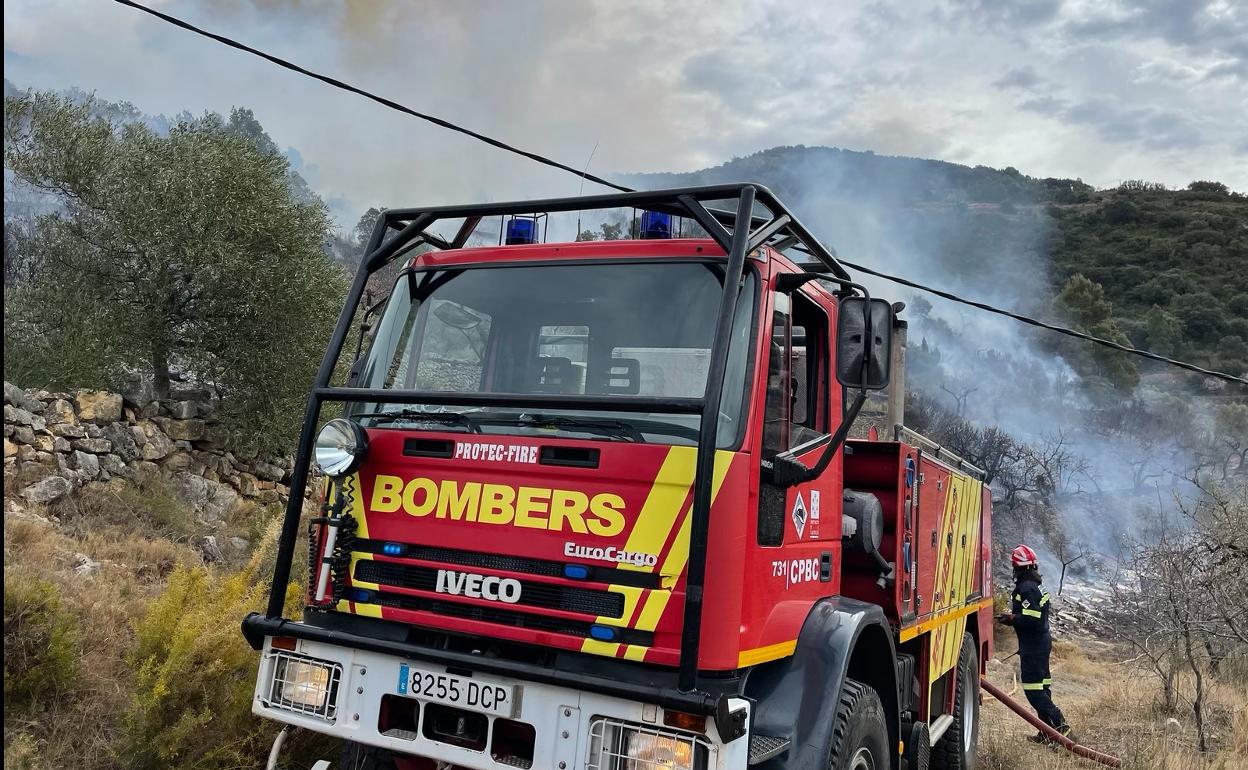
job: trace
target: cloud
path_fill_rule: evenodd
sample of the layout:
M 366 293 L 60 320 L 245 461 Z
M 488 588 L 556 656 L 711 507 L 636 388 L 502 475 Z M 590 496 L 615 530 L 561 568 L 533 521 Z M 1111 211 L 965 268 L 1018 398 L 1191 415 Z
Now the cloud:
M 993 81 L 992 85 L 1000 89 L 1032 89 L 1045 82 L 1032 66 L 1013 67 L 999 78 Z
M 1219 177 L 1236 189 L 1248 189 L 1248 172 L 1227 157 L 1243 157 L 1244 62 L 1232 34 L 1218 34 L 1204 20 L 1221 12 L 1210 2 L 1195 17 L 1169 5 L 1142 19 L 1124 12 L 1098 34 L 1090 10 L 1056 0 L 905 0 L 853 0 L 832 4 L 795 4 L 769 0 L 724 4 L 701 0 L 671 5 L 654 0 L 569 2 L 422 4 L 358 0 L 331 8 L 301 1 L 194 4 L 169 1 L 162 9 L 411 106 L 580 167 L 591 157 L 594 173 L 691 170 L 781 144 L 821 144 L 1019 169 L 1030 174 L 1091 179 L 1148 178 L 1180 185 L 1196 176 Z M 295 147 L 321 195 L 346 201 L 342 207 L 418 205 L 578 192 L 579 181 L 316 83 L 111 3 L 81 4 L 67 0 L 11 0 L 4 7 L 6 76 L 19 87 L 58 88 L 77 86 L 155 114 L 251 107 L 280 147 Z

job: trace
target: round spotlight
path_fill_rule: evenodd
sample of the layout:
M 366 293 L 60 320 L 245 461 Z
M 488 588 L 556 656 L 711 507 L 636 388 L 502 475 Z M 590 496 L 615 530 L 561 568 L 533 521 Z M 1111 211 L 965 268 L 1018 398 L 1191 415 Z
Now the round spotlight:
M 326 423 L 318 435 L 315 444 L 315 459 L 317 464 L 324 473 L 331 477 L 337 478 L 349 473 L 357 468 L 367 452 L 367 437 L 363 429 L 355 422 L 341 418 L 336 418 Z

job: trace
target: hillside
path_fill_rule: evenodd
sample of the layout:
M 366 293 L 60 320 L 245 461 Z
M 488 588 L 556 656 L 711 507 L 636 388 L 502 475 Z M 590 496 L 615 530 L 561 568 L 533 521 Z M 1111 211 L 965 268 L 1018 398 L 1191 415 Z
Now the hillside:
M 1196 182 L 1187 190 L 1170 190 L 1145 182 L 1128 182 L 1113 190 L 1098 191 L 1079 180 L 1030 177 L 1013 168 L 999 169 L 822 147 L 776 147 L 692 173 L 633 175 L 632 182 L 649 188 L 753 180 L 768 185 L 841 254 L 852 261 L 897 269 L 947 288 L 963 289 L 980 298 L 1010 299 L 1012 306 L 1047 317 L 1062 316 L 1050 304 L 1073 274 L 1080 273 L 1103 286 L 1117 323 L 1134 344 L 1237 373 L 1248 371 L 1248 198 L 1215 182 Z

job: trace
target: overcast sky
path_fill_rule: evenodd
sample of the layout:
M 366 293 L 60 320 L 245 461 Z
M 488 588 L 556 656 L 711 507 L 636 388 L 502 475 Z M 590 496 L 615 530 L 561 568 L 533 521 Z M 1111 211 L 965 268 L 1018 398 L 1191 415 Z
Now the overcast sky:
M 1079 177 L 1100 187 L 1136 177 L 1181 186 L 1194 179 L 1217 179 L 1248 191 L 1248 3 L 1241 0 L 1114 2 L 1039 0 L 820 2 L 379 2 L 144 0 L 172 14 L 402 102 L 576 165 L 598 172 L 692 170 L 780 144 L 824 145 L 1018 169 L 1030 175 Z M 208 41 L 107 0 L 4 0 L 5 77 L 21 88 L 82 88 L 155 114 L 251 107 L 278 144 L 298 150 L 314 188 L 345 210 L 577 192 L 578 182 Z

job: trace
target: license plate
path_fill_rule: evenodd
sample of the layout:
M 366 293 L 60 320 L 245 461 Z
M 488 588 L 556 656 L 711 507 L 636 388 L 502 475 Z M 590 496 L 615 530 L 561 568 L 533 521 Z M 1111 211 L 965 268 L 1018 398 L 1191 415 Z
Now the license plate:
M 521 686 L 501 685 L 477 681 L 469 677 L 429 670 L 408 664 L 400 664 L 396 694 L 422 700 L 435 702 L 507 718 L 514 717 L 518 712 Z

